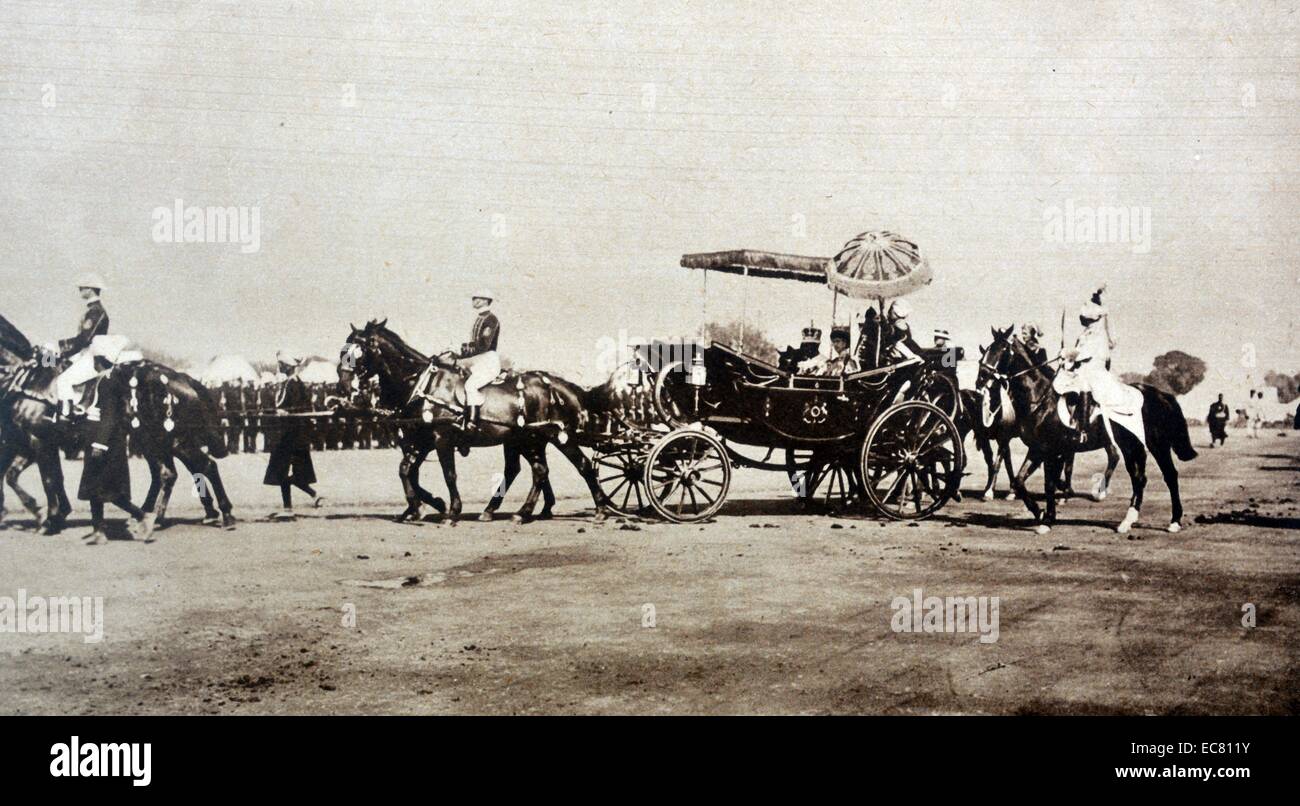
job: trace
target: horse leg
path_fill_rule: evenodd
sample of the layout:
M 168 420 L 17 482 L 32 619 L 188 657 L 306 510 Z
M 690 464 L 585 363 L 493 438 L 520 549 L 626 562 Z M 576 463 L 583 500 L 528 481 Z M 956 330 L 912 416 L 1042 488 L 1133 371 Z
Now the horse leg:
M 551 441 L 560 453 L 566 457 L 586 482 L 593 499 L 595 509 L 594 520 L 603 521 L 607 516 L 607 504 L 604 494 L 598 485 L 596 471 L 592 464 L 572 440 L 562 443 L 557 439 Z
M 150 484 L 141 508 L 146 511 L 154 511 L 162 488 L 162 482 L 161 461 L 152 450 L 144 450 L 144 456 L 150 475 Z
M 1063 499 L 1073 498 L 1076 494 L 1072 486 L 1072 481 L 1074 464 L 1077 453 L 1074 451 L 1070 451 L 1062 455 L 1059 470 L 1059 487 Z
M 1107 456 L 1107 465 L 1098 488 L 1093 491 L 1093 498 L 1097 501 L 1104 501 L 1108 495 L 1110 482 L 1121 457 L 1118 448 L 1108 439 L 1105 443 Z
M 1056 490 L 1061 471 L 1063 456 L 1053 454 L 1045 457 L 1043 462 L 1044 468 L 1045 514 L 1036 528 L 1038 534 L 1047 534 L 1056 520 Z
M 996 458 L 989 440 L 977 434 L 976 439 L 977 447 L 981 452 L 986 463 L 987 479 L 986 486 L 981 496 L 983 500 L 988 501 L 993 500 L 995 496 L 994 490 L 998 471 L 1002 461 L 1000 446 Z
M 1170 494 L 1172 507 L 1171 518 L 1168 528 L 1169 533 L 1178 533 L 1181 529 L 1181 520 L 1183 511 L 1179 489 L 1178 472 L 1169 449 L 1168 445 L 1161 445 L 1157 448 L 1154 448 L 1151 452 L 1161 472 Z
M 173 455 L 168 454 L 164 456 L 153 456 L 150 461 L 152 473 L 155 465 L 158 476 L 159 492 L 153 507 L 146 506 L 142 509 L 151 515 L 153 523 L 161 522 L 164 517 L 174 488 L 179 475 L 176 469 Z M 194 477 L 193 481 L 196 485 L 203 484 L 202 479 Z
M 447 514 L 450 523 L 455 524 L 459 518 L 462 511 L 462 502 L 458 491 L 456 465 L 455 463 L 456 447 L 451 440 L 439 440 L 436 449 L 439 462 L 442 468 L 445 482 L 450 500 L 450 508 Z
M 549 477 L 549 468 L 545 451 L 546 447 L 543 443 L 538 453 L 538 459 L 545 471 L 541 484 L 543 499 L 543 507 L 540 513 L 538 514 L 537 519 L 549 519 L 553 517 L 552 511 L 556 501 L 552 486 Z
M 39 504 L 35 498 L 28 493 L 19 483 L 19 477 L 26 468 L 32 464 L 32 458 L 26 454 L 19 453 L 13 457 L 5 472 L 5 481 L 19 499 L 23 507 L 36 518 L 39 525 L 42 515 Z M 4 508 L 0 505 L 0 515 Z
M 512 517 L 512 521 L 517 524 L 523 523 L 530 518 L 535 507 L 541 488 L 547 477 L 548 471 L 544 463 L 538 459 L 538 449 L 532 445 L 522 450 L 530 465 L 532 476 L 532 481 L 529 493 L 524 503 L 518 512 Z
M 1040 519 L 1041 513 L 1037 503 L 1033 501 L 1026 488 L 1025 481 L 1042 461 L 1031 448 L 1019 470 L 1011 480 L 1012 492 L 1020 498 L 1036 521 Z
M 508 444 L 503 446 L 504 463 L 502 481 L 495 487 L 489 502 L 479 517 L 480 521 L 487 522 L 493 520 L 493 514 L 498 509 L 510 487 L 521 470 L 520 457 L 520 451 L 517 446 Z
M 418 518 L 421 504 L 418 481 L 420 465 L 429 452 L 429 448 L 409 446 L 404 449 L 402 462 L 399 467 L 399 475 L 407 502 L 407 508 L 394 519 L 401 522 Z
M 1117 533 L 1126 534 L 1137 521 L 1140 513 L 1146 479 L 1146 452 L 1144 447 L 1138 443 L 1136 439 L 1125 437 L 1125 444 L 1121 445 L 1126 468 L 1130 476 L 1133 491 L 1130 506 L 1124 518 L 1117 527 Z

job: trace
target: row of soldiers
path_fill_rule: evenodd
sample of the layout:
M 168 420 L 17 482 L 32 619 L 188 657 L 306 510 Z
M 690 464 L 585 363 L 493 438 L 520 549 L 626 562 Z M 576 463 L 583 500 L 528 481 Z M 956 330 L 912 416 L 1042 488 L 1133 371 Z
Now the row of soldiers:
M 348 411 L 332 414 L 336 385 L 324 383 L 307 383 L 306 387 L 312 412 L 323 412 L 320 416 L 307 418 L 305 425 L 306 437 L 312 450 L 386 449 L 396 446 L 396 428 L 385 419 L 370 412 L 379 404 L 377 390 L 369 389 L 356 394 Z M 230 453 L 247 453 L 268 452 L 275 443 L 280 425 L 275 413 L 278 383 L 257 384 L 250 381 L 242 384 L 236 382 L 217 385 L 211 388 L 219 406 L 226 431 L 227 448 Z

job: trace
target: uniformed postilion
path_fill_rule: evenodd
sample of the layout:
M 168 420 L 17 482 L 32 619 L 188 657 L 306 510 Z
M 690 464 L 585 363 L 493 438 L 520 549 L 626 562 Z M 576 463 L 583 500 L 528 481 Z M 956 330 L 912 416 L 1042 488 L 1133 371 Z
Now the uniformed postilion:
M 72 11 L 47 2 L 14 2 L 1 15 L 0 114 L 0 470 L 8 473 L 0 499 L 0 714 L 1279 714 L 1295 712 L 1300 462 L 1297 15 L 1280 3 L 685 3 L 201 3 L 95 0 Z M 102 622 L 55 618 L 41 631 L 9 629 L 22 595 L 103 597 Z M 1124 738 L 1160 747 L 1179 736 Z

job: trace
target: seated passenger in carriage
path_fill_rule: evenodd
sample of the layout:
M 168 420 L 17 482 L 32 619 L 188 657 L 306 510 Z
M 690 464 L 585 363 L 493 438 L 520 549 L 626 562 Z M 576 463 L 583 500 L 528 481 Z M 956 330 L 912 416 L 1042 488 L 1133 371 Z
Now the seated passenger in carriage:
M 911 312 L 911 306 L 905 299 L 899 299 L 892 302 L 881 330 L 881 365 L 887 365 L 921 357 L 922 349 L 912 338 L 910 326 L 907 320 Z
M 779 368 L 791 372 L 797 371 L 800 364 L 816 358 L 819 354 L 822 331 L 811 324 L 802 330 L 802 340 L 799 347 L 790 347 L 779 353 L 778 364 Z
M 859 372 L 859 365 L 850 348 L 850 328 L 837 326 L 831 329 L 831 354 L 825 358 L 815 358 L 799 364 L 799 371 L 804 374 L 814 374 L 831 377 L 846 375 Z

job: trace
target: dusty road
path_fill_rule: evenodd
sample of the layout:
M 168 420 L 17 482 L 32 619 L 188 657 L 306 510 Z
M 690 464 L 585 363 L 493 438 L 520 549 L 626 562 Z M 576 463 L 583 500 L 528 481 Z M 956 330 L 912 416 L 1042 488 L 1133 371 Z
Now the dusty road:
M 414 713 L 1294 713 L 1300 710 L 1300 434 L 1251 442 L 1235 431 L 1224 449 L 1208 450 L 1201 434 L 1193 439 L 1202 457 L 1182 467 L 1188 529 L 1168 535 L 1168 498 L 1156 474 L 1140 524 L 1127 539 L 1112 530 L 1126 508 L 1129 483 L 1121 470 L 1107 502 L 1070 501 L 1051 535 L 1035 536 L 1018 501 L 964 501 L 919 526 L 799 514 L 777 474 L 737 473 L 732 500 L 714 523 L 691 527 L 645 522 L 591 522 L 574 473 L 553 459 L 562 518 L 535 524 L 397 525 L 386 519 L 401 508 L 394 452 L 317 454 L 327 504 L 290 524 L 257 521 L 276 504 L 275 491 L 259 485 L 265 457 L 236 456 L 221 463 L 243 522 L 231 533 L 198 526 L 198 504 L 182 489 L 174 498 L 176 522 L 151 545 L 123 540 L 85 548 L 85 506 L 63 536 L 38 537 L 25 515 L 11 515 L 0 535 L 0 594 L 104 596 L 103 641 L 87 644 L 79 634 L 0 634 L 0 713 Z M 927 595 L 999 597 L 999 637 L 989 644 L 970 633 L 898 633 L 891 630 L 892 601 L 919 588 Z M 497 464 L 500 455 L 481 451 L 460 464 L 469 510 L 477 511 Z M 1086 480 L 1101 464 L 1096 455 L 1081 461 L 1076 477 Z M 966 488 L 981 486 L 984 471 L 976 460 Z M 1245 603 L 1254 604 L 1256 627 L 1242 626 Z M 136 467 L 136 497 L 143 495 L 143 469 Z M 69 490 L 75 490 L 78 466 L 70 463 Z M 425 477 L 442 484 L 435 466 Z

